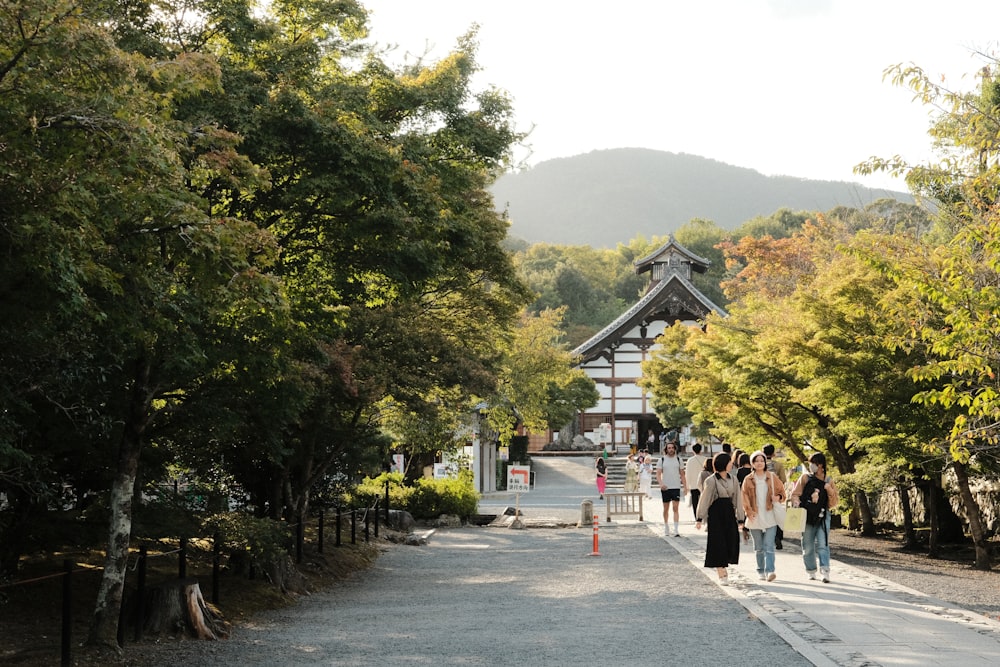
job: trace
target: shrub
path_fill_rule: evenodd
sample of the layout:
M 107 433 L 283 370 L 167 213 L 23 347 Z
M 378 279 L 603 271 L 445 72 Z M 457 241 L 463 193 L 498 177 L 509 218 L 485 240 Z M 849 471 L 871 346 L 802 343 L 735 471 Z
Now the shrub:
M 429 519 L 436 518 L 442 514 L 453 514 L 465 519 L 475 514 L 478 507 L 479 495 L 473 488 L 471 471 L 461 470 L 457 479 L 437 479 L 423 478 L 418 480 L 413 487 L 403 486 L 403 475 L 399 473 L 384 473 L 375 478 L 365 478 L 353 491 L 345 495 L 346 504 L 353 506 L 370 506 L 378 499 L 384 499 L 386 481 L 389 481 L 390 508 L 406 510 L 416 519 Z
M 228 512 L 213 515 L 204 521 L 203 531 L 209 534 L 218 533 L 224 544 L 231 552 L 233 558 L 238 554 L 246 554 L 253 562 L 262 563 L 272 562 L 286 555 L 291 542 L 291 534 L 287 524 L 269 519 L 255 517 L 243 512 Z
M 376 501 L 384 504 L 386 483 L 389 482 L 389 504 L 391 509 L 407 509 L 414 488 L 405 486 L 403 474 L 398 472 L 385 472 L 374 478 L 367 477 L 351 491 L 344 494 L 343 498 L 346 505 L 350 507 L 373 507 Z
M 479 495 L 473 488 L 471 471 L 462 470 L 457 479 L 419 479 L 413 490 L 408 509 L 414 518 L 425 519 L 435 518 L 443 514 L 456 515 L 466 520 L 477 512 Z

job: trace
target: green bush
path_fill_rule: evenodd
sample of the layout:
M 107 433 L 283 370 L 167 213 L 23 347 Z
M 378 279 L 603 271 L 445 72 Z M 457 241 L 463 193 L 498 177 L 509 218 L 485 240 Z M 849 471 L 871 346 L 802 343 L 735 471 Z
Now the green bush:
M 244 552 L 255 562 L 264 563 L 276 561 L 286 554 L 292 542 L 292 538 L 289 526 L 285 523 L 266 518 L 257 518 L 242 511 L 215 514 L 207 518 L 203 524 L 203 532 L 209 535 L 218 534 L 226 547 L 233 552 Z
M 425 519 L 436 518 L 443 514 L 456 515 L 466 520 L 477 512 L 479 495 L 473 488 L 471 472 L 463 470 L 457 479 L 431 479 L 425 478 L 418 480 L 410 500 L 408 509 L 414 518 Z
M 385 472 L 374 478 L 365 477 L 353 490 L 344 494 L 344 504 L 349 507 L 373 507 L 376 501 L 380 502 L 380 507 L 384 507 L 386 482 L 389 481 L 389 504 L 391 509 L 405 509 L 413 492 L 413 488 L 405 486 L 403 474 L 398 472 Z
M 453 514 L 465 519 L 475 514 L 478 507 L 479 495 L 473 488 L 471 471 L 461 470 L 457 479 L 437 479 L 423 478 L 418 480 L 413 487 L 403 486 L 403 475 L 399 473 L 384 473 L 375 478 L 366 478 L 351 492 L 345 495 L 345 501 L 352 506 L 371 506 L 378 498 L 384 502 L 386 479 L 389 483 L 390 508 L 408 511 L 416 519 L 432 519 L 444 514 Z

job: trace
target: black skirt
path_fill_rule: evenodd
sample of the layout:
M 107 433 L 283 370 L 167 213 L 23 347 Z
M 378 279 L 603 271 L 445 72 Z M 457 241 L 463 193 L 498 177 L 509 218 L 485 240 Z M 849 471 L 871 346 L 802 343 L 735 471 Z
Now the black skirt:
M 729 565 L 738 563 L 740 550 L 740 540 L 738 527 L 732 499 L 720 497 L 713 502 L 708 511 L 707 530 L 707 543 L 704 567 L 725 567 Z

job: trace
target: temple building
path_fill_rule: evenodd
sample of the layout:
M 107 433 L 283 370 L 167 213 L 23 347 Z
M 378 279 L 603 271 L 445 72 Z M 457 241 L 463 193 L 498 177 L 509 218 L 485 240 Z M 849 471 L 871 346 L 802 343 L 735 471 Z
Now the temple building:
M 661 425 L 652 408 L 651 398 L 637 383 L 642 374 L 641 363 L 649 359 L 656 348 L 655 339 L 678 320 L 698 327 L 711 311 L 726 316 L 725 312 L 699 291 L 691 282 L 692 272 L 705 273 L 711 262 L 694 254 L 679 244 L 670 236 L 665 244 L 649 255 L 634 262 L 636 274 L 649 273 L 650 282 L 644 295 L 621 315 L 574 351 L 580 358 L 580 367 L 594 380 L 601 397 L 597 405 L 579 415 L 578 432 L 597 443 L 604 443 L 612 450 L 628 449 L 631 445 L 645 446 L 651 432 L 657 440 L 652 450 L 659 450 L 659 436 L 666 425 Z

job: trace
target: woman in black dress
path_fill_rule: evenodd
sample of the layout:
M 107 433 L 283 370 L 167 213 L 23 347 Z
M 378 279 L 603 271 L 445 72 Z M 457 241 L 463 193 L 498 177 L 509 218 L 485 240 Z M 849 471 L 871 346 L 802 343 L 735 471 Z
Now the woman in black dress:
M 729 454 L 723 452 L 715 455 L 713 462 L 714 475 L 705 480 L 697 510 L 696 528 L 700 530 L 704 520 L 707 520 L 707 537 L 706 554 L 704 566 L 716 568 L 720 584 L 728 585 L 728 565 L 739 563 L 740 541 L 739 532 L 744 520 L 740 489 L 736 479 L 729 472 L 732 462 Z

